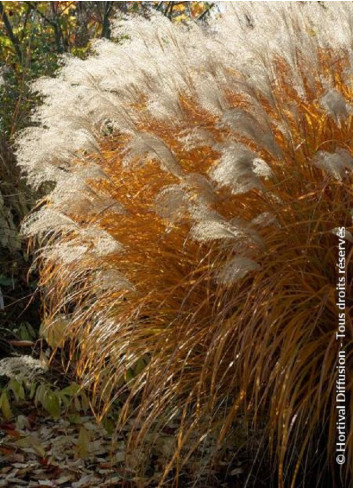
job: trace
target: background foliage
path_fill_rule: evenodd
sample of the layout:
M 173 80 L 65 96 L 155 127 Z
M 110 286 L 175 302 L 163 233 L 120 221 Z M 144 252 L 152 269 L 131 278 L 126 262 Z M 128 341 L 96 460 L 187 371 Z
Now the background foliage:
M 56 70 L 60 62 L 60 55 L 67 53 L 84 58 L 89 51 L 91 38 L 111 38 L 111 20 L 119 14 L 136 14 L 148 17 L 155 8 L 173 21 L 183 22 L 189 19 L 200 20 L 205 19 L 213 4 L 206 2 L 104 2 L 85 1 L 75 2 L 18 2 L 0 2 L 0 64 L 4 81 L 1 92 L 0 130 L 11 135 L 17 130 L 27 125 L 29 112 L 35 102 L 35 98 L 29 91 L 29 82 L 40 76 L 51 76 Z

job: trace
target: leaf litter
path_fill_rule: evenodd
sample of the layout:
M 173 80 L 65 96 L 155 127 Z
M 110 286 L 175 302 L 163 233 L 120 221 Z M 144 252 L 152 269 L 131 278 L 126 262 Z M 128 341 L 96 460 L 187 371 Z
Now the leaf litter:
M 72 423 L 67 419 L 54 420 L 50 418 L 30 416 L 19 415 L 16 422 L 3 422 L 0 426 L 0 487 L 122 487 L 124 482 L 133 476 L 124 465 L 125 455 L 125 444 L 123 439 L 112 439 L 112 435 L 108 433 L 102 425 L 98 425 L 92 416 L 81 416 Z

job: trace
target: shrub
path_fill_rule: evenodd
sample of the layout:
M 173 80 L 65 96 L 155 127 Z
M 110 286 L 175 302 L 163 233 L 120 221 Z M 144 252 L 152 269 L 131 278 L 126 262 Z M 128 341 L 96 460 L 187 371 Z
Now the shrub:
M 288 4 L 236 4 L 206 29 L 196 25 L 176 26 L 158 15 L 149 21 L 134 19 L 118 26 L 119 34 L 129 33 L 131 40 L 119 45 L 101 41 L 95 43 L 96 55 L 84 61 L 69 58 L 57 79 L 40 79 L 35 86 L 46 100 L 35 116 L 39 126 L 25 131 L 19 141 L 19 159 L 34 188 L 48 180 L 56 185 L 24 225 L 24 232 L 38 242 L 46 324 L 56 324 L 58 318 L 65 318 L 64 337 L 69 341 L 82 383 L 90 388 L 98 416 L 105 413 L 113 399 L 123 400 L 120 427 L 136 408 L 129 447 L 141 445 L 155 424 L 161 430 L 166 419 L 176 419 L 178 427 L 174 454 L 165 468 L 164 478 L 173 468 L 177 477 L 183 464 L 206 436 L 217 451 L 231 435 L 240 416 L 248 416 L 252 423 L 265 424 L 268 443 L 277 462 L 279 485 L 293 484 L 304 475 L 307 458 L 313 460 L 324 446 L 319 465 L 331 464 L 333 474 L 336 434 L 335 382 L 338 352 L 337 329 L 337 228 L 346 226 L 346 352 L 347 380 L 352 364 L 352 176 L 352 10 L 351 4 L 292 3 Z M 342 480 L 351 481 L 353 427 L 347 425 L 347 462 L 342 471 Z M 351 410 L 351 379 L 347 383 L 347 410 Z
M 31 191 L 20 178 L 20 171 L 16 164 L 12 149 L 0 134 L 0 329 L 1 333 L 0 346 L 0 357 L 8 355 L 12 348 L 6 339 L 21 339 L 21 335 L 16 334 L 15 328 L 21 329 L 18 320 L 19 316 L 28 324 L 30 329 L 33 329 L 28 320 L 35 326 L 37 315 L 37 309 L 35 305 L 35 300 L 28 302 L 29 292 L 33 294 L 34 283 L 28 284 L 27 277 L 29 259 L 20 238 L 20 224 L 31 208 L 31 204 L 35 203 L 35 198 Z

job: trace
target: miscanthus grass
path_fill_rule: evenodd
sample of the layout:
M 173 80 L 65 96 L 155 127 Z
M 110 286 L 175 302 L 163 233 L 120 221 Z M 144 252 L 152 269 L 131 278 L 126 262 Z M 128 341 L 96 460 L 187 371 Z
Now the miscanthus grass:
M 85 61 L 68 58 L 56 79 L 40 79 L 34 86 L 45 100 L 34 116 L 35 126 L 24 131 L 19 138 L 18 159 L 34 189 L 49 183 L 52 189 L 23 226 L 23 232 L 37 243 L 44 303 L 44 318 L 48 327 L 65 317 L 64 339 L 70 344 L 79 379 L 92 390 L 92 407 L 99 418 L 116 398 L 123 402 L 118 428 L 123 425 L 135 409 L 128 448 L 150 444 L 148 434 L 171 419 L 178 424 L 174 451 L 160 480 L 163 485 L 171 472 L 176 479 L 199 443 L 209 440 L 215 453 L 234 435 L 232 430 L 242 417 L 265 426 L 264 434 L 280 485 L 294 485 L 310 471 L 310 464 L 328 465 L 338 481 L 351 483 L 353 462 L 352 393 L 352 263 L 353 155 L 353 80 L 352 43 L 353 8 L 351 2 L 232 3 L 222 17 L 214 19 L 207 28 L 197 25 L 177 26 L 158 15 L 147 21 L 139 18 L 116 22 L 116 34 L 130 38 L 123 42 L 95 41 L 95 54 Z M 336 418 L 335 389 L 338 356 L 336 291 L 337 275 L 337 237 L 332 229 L 346 226 L 346 325 L 347 461 L 339 473 L 335 469 Z

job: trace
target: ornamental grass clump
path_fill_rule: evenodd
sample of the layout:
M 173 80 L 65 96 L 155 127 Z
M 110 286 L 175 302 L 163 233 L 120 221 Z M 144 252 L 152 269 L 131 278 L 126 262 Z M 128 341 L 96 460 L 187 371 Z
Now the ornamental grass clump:
M 353 96 L 352 33 L 353 11 L 351 3 L 236 3 L 206 28 L 199 25 L 175 26 L 159 15 L 147 20 L 136 18 L 117 23 L 116 34 L 130 38 L 122 43 L 95 41 L 95 54 L 86 60 L 68 58 L 57 79 L 40 79 L 34 86 L 45 98 L 35 116 L 36 126 L 21 133 L 18 156 L 34 189 L 49 181 L 53 188 L 22 227 L 37 244 L 44 304 L 44 320 L 49 330 L 61 321 L 64 342 L 70 346 L 79 380 L 92 391 L 92 409 L 102 417 L 115 399 L 122 403 L 119 427 L 133 416 L 128 449 L 140 447 L 169 420 L 176 422 L 175 446 L 163 473 L 161 485 L 171 473 L 176 479 L 199 444 L 209 440 L 215 453 L 231 440 L 238 444 L 233 431 L 240 418 L 262 426 L 280 485 L 293 485 L 304 476 L 311 459 L 335 472 L 337 358 L 340 345 L 337 339 L 337 228 L 345 227 L 346 350 L 347 461 L 335 478 L 352 482 L 353 432 L 350 418 L 352 397 L 352 322 Z

